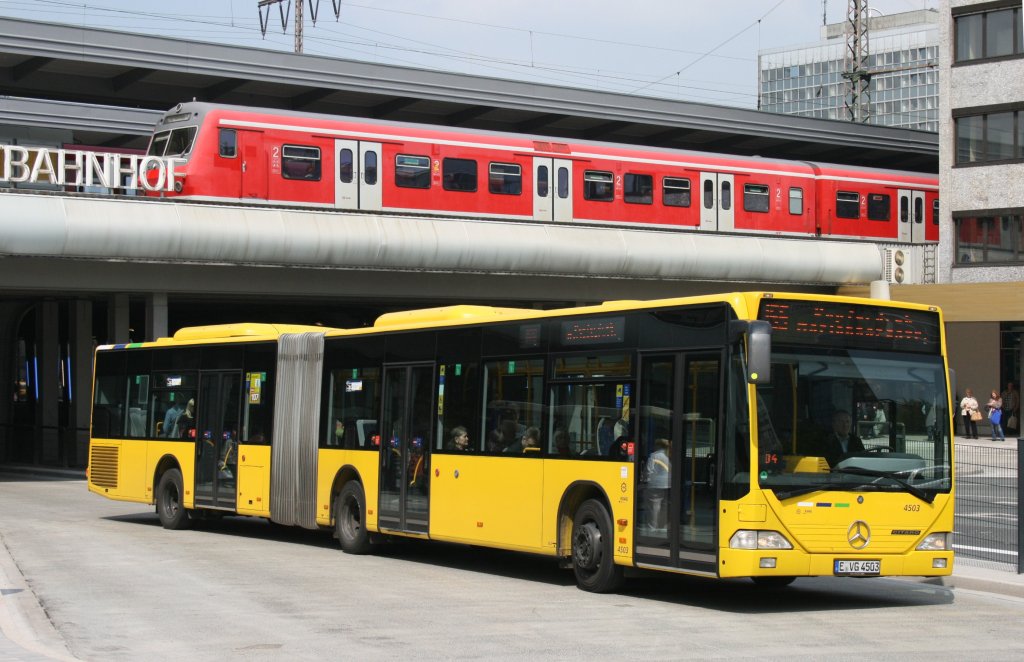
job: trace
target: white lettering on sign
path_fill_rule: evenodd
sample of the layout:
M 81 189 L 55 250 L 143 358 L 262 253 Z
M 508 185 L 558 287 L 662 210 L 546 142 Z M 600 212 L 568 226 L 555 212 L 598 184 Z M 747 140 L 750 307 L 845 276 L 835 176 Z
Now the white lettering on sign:
M 112 189 L 132 189 L 139 188 L 152 192 L 173 192 L 177 181 L 175 167 L 185 163 L 184 159 L 143 155 L 90 152 L 86 151 L 28 147 L 9 145 L 0 145 L 0 182 L 21 182 L 44 183 L 59 186 L 100 186 Z

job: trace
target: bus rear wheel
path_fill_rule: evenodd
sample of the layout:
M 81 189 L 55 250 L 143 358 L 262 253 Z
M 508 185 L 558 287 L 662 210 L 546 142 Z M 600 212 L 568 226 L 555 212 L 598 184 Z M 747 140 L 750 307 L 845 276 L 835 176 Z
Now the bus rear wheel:
M 163 527 L 170 530 L 177 530 L 189 528 L 192 522 L 189 512 L 183 505 L 182 499 L 183 491 L 183 479 L 179 469 L 174 468 L 168 470 L 163 473 L 158 483 L 156 498 L 156 508 L 159 519 Z
M 335 505 L 335 524 L 337 536 L 344 552 L 351 554 L 366 554 L 373 550 L 370 537 L 365 525 L 366 514 L 365 495 L 362 485 L 354 480 L 347 483 L 338 494 Z
M 584 502 L 576 512 L 573 521 L 572 544 L 572 560 L 574 572 L 579 588 L 591 592 L 602 593 L 616 590 L 621 585 L 623 578 L 623 568 L 614 563 L 613 552 L 613 533 L 611 517 L 603 504 L 596 500 L 592 499 Z

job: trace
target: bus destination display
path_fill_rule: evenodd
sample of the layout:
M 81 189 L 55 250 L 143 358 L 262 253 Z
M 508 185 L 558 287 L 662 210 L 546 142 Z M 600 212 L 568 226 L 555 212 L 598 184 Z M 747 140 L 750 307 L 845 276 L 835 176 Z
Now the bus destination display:
M 592 318 L 566 321 L 561 323 L 561 342 L 562 346 L 587 345 L 614 343 L 620 343 L 624 341 L 625 317 Z
M 766 300 L 761 303 L 759 319 L 770 322 L 773 330 L 773 342 L 792 342 L 817 345 L 838 346 L 856 349 L 886 349 L 917 352 L 938 353 L 940 348 L 939 318 L 936 312 L 899 309 L 878 306 L 795 300 Z

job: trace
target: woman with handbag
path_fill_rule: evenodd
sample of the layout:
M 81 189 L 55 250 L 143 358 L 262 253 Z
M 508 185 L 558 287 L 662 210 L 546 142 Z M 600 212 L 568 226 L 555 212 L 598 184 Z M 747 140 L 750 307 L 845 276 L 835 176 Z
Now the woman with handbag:
M 990 394 L 990 399 L 987 404 L 988 414 L 991 425 L 993 441 L 1004 441 L 1005 437 L 1002 430 L 1001 424 L 1002 406 L 1003 402 L 998 390 L 992 390 Z
M 979 402 L 974 398 L 972 390 L 968 388 L 965 396 L 960 403 L 960 407 L 964 425 L 964 436 L 969 439 L 978 439 L 977 422 L 981 420 L 982 416 L 979 410 Z

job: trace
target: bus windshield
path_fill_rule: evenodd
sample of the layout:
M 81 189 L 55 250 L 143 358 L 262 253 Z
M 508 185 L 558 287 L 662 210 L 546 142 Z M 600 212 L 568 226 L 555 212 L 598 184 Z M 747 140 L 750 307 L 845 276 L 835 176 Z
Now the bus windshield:
M 759 486 L 773 490 L 778 498 L 785 499 L 820 490 L 904 491 L 926 500 L 951 489 L 951 437 L 949 427 L 949 399 L 942 356 L 845 349 L 794 349 L 776 347 L 772 359 L 772 383 L 757 386 Z
M 197 127 L 193 126 L 155 133 L 146 155 L 164 157 L 181 156 L 190 154 L 197 131 Z

